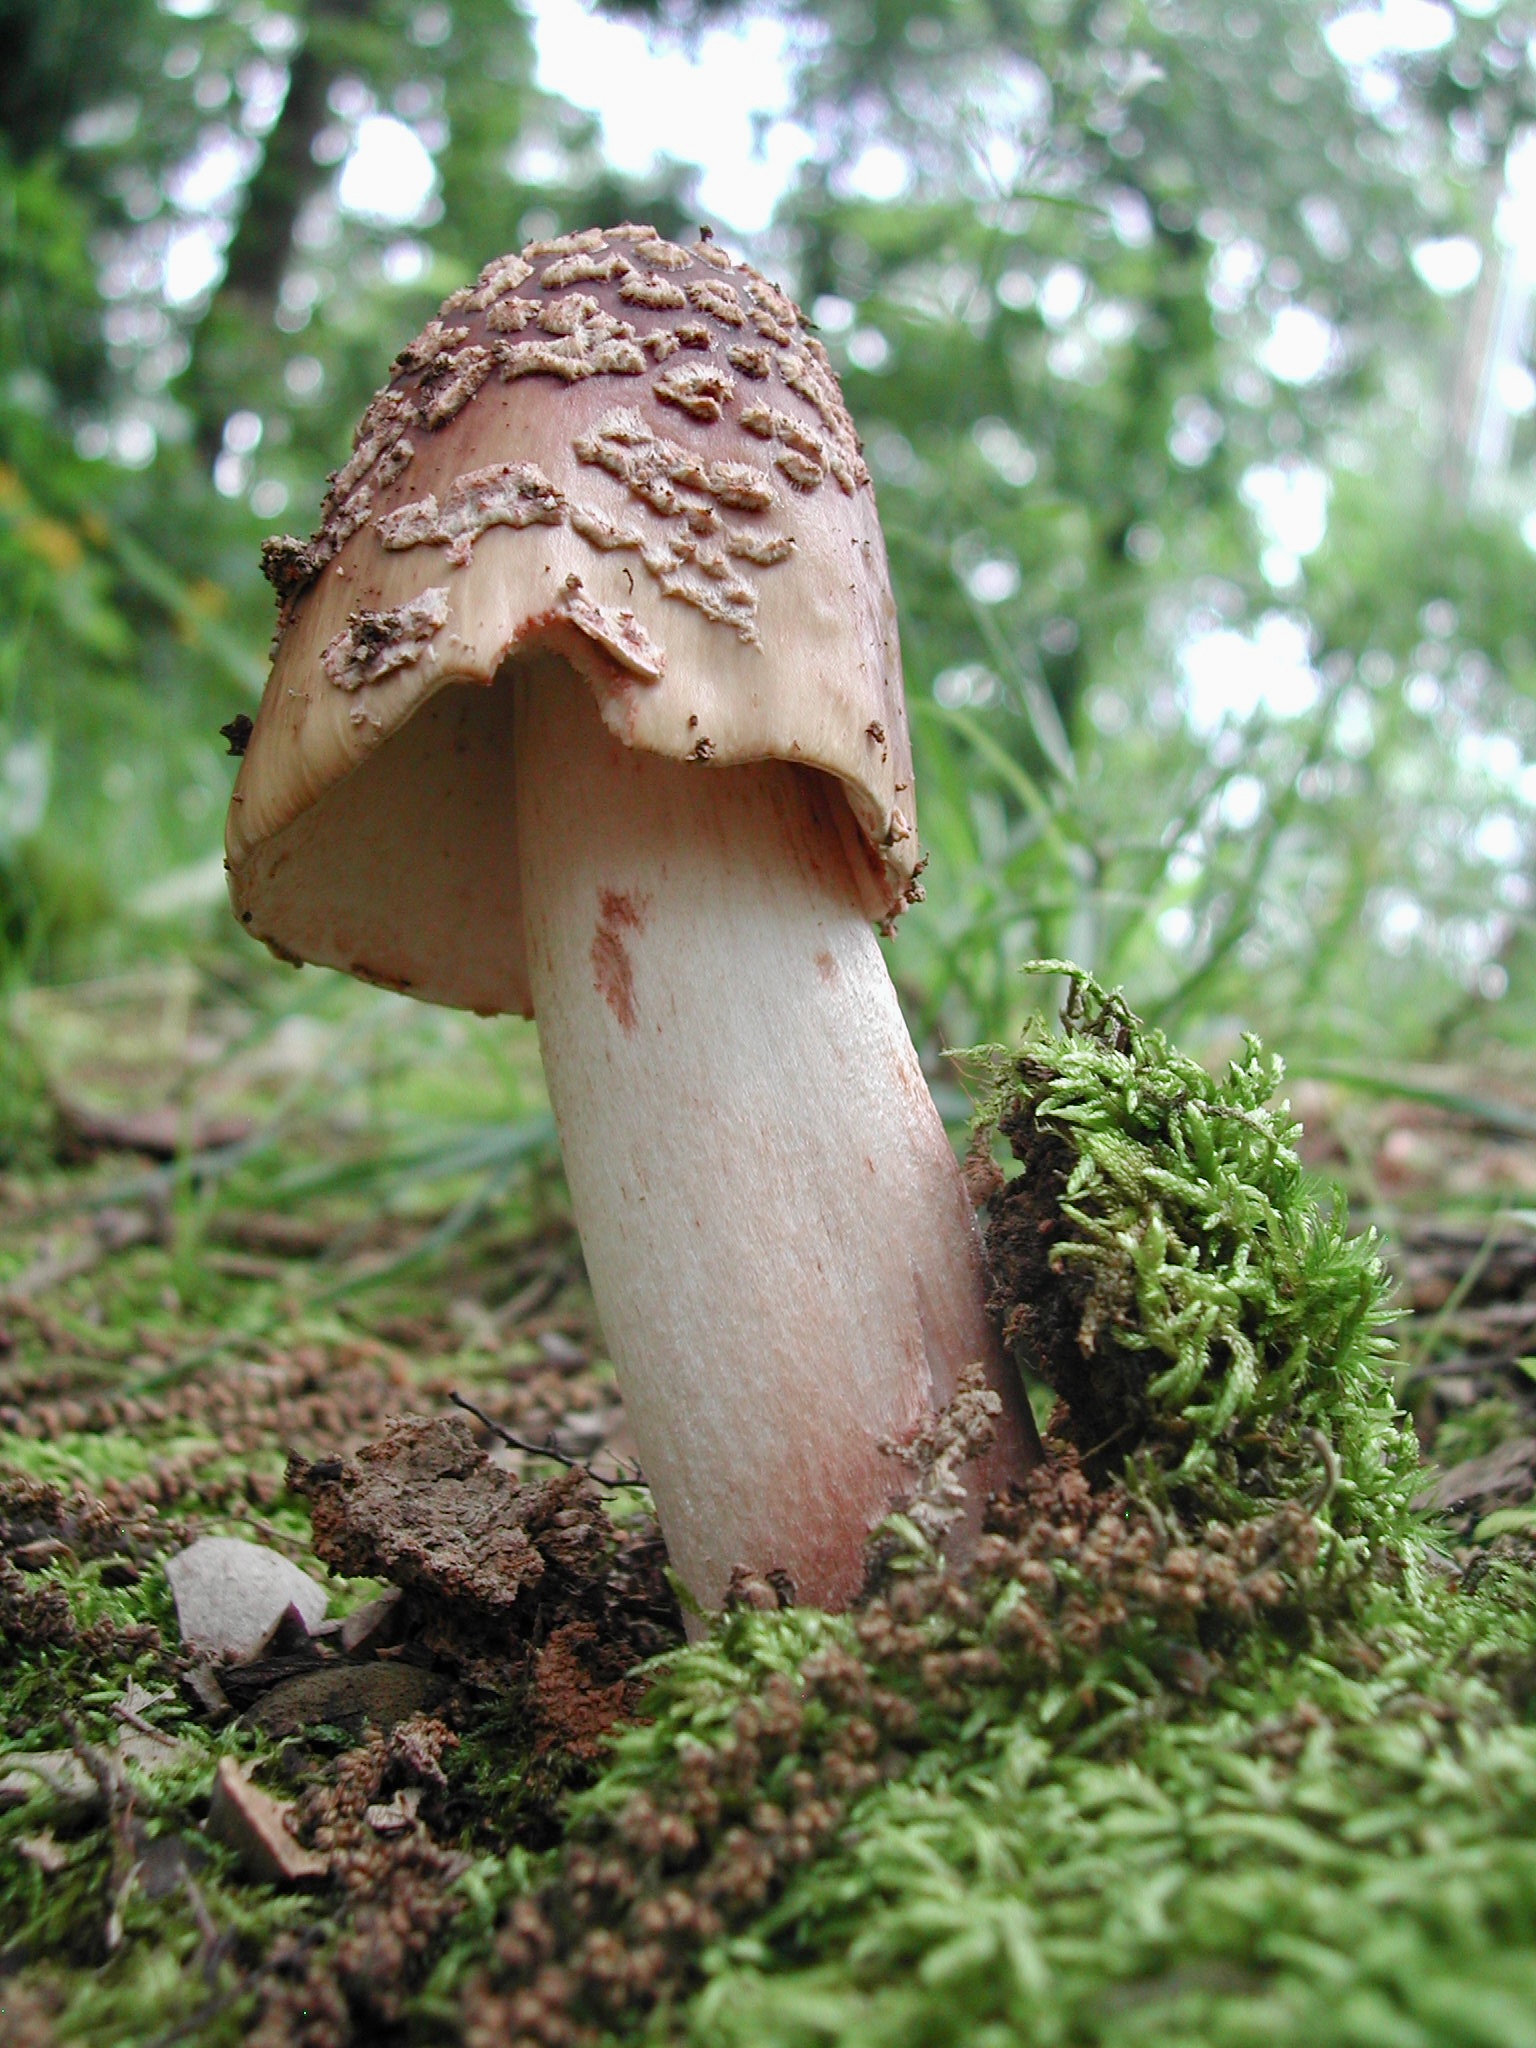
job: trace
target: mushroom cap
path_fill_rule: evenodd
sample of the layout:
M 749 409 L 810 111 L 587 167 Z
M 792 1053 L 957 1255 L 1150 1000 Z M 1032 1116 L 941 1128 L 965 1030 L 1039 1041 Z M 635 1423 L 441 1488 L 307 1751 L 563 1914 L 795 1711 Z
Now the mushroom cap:
M 523 944 L 513 803 L 511 690 L 490 688 L 509 657 L 552 647 L 591 683 L 607 727 L 630 746 L 704 764 L 792 760 L 835 776 L 847 794 L 845 839 L 869 914 L 887 922 L 917 893 L 918 856 L 895 615 L 870 479 L 827 356 L 787 297 L 706 240 L 685 248 L 632 224 L 548 240 L 489 264 L 400 355 L 364 417 L 311 540 L 269 541 L 263 562 L 280 598 L 273 666 L 232 797 L 225 844 L 231 897 L 240 920 L 282 957 L 324 963 L 431 1000 L 487 1012 L 532 1010 Z

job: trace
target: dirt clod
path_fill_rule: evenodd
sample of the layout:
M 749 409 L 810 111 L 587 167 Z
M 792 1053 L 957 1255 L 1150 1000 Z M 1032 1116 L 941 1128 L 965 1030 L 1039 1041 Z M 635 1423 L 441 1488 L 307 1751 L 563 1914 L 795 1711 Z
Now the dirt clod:
M 993 1282 L 989 1305 L 1005 1344 L 1020 1365 L 1041 1375 L 1064 1402 L 1070 1415 L 1073 1440 L 1089 1450 L 1114 1439 L 1123 1456 L 1122 1434 L 1125 1417 L 1118 1389 L 1111 1391 L 1104 1360 L 1085 1353 L 1080 1337 L 1086 1288 L 1072 1274 L 1061 1274 L 1050 1260 L 1067 1227 L 1059 1206 L 1076 1158 L 1063 1137 L 1035 1122 L 1031 1094 L 1021 1086 L 1020 1099 L 998 1127 L 1024 1170 L 1007 1182 L 977 1173 L 978 1189 L 989 1201 L 985 1246 Z
M 653 1526 L 622 1532 L 609 1520 L 597 1487 L 578 1469 L 542 1483 L 520 1484 L 479 1449 L 468 1421 L 458 1416 L 399 1420 L 354 1458 L 290 1462 L 289 1485 L 310 1501 L 316 1553 L 341 1573 L 386 1578 L 402 1592 L 398 1632 L 477 1686 L 502 1693 L 528 1684 L 549 1742 L 589 1756 L 598 1733 L 634 1702 L 630 1670 L 681 1637 L 680 1615 L 664 1574 L 664 1552 Z

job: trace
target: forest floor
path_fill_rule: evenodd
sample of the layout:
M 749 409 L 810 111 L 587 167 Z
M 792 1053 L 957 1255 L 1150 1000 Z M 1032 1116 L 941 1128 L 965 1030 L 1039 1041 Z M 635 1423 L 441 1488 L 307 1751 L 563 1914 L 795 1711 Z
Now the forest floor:
M 216 976 L 156 970 L 26 1000 L 0 1216 L 0 2039 L 8 2044 L 339 2043 L 398 2039 L 597 2041 L 605 2032 L 565 2011 L 549 1912 L 518 1911 L 563 1852 L 567 1902 L 623 1875 L 571 1868 L 567 1802 L 603 1768 L 605 1733 L 642 1706 L 632 1667 L 677 1645 L 682 1631 L 583 1275 L 528 1040 L 343 998 L 283 1022 Z M 1369 1097 L 1317 1080 L 1292 1085 L 1309 1166 L 1346 1189 L 1353 1217 L 1383 1229 L 1400 1301 L 1398 1389 L 1422 1448 L 1436 1564 L 1452 1584 L 1475 1578 L 1489 1556 L 1528 1554 L 1536 1524 L 1536 1079 L 1419 1072 Z M 252 1663 L 221 1665 L 182 1640 L 163 1562 L 207 1534 L 249 1538 L 327 1585 L 330 1618 L 316 1634 L 289 1617 Z M 676 1956 L 726 1953 L 731 1912 L 682 1889 L 653 1942 L 656 1983 L 613 1994 L 611 2035 L 634 2039 L 698 1991 Z M 861 1795 L 853 1736 L 783 1805 L 813 1862 Z M 922 2038 L 806 2006 L 772 2036 L 809 2042 Z M 838 1642 L 807 1623 L 804 1668 L 836 1709 Z M 420 1526 L 420 1497 L 452 1467 L 460 1526 Z M 753 1911 L 772 1906 L 783 1863 L 738 1876 Z M 405 1416 L 441 1422 L 357 1460 Z M 889 1699 L 846 1726 L 897 1725 Z M 743 1742 L 772 1745 L 758 1707 Z M 1036 2038 L 999 2020 L 995 2042 Z

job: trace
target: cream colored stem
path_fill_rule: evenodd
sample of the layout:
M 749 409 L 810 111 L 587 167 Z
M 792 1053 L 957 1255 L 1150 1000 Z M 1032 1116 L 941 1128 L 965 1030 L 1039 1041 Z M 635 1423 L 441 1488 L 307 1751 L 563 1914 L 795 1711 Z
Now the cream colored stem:
M 544 656 L 520 670 L 516 717 L 517 813 L 528 957 L 543 1056 L 584 1253 L 632 1431 L 676 1570 L 702 1605 L 719 1606 L 733 1565 L 788 1571 L 801 1601 L 836 1607 L 858 1592 L 866 1532 L 910 1490 L 911 1472 L 881 1444 L 910 1437 L 977 1358 L 1001 1390 L 1011 1389 L 985 1317 L 976 1233 L 954 1159 L 925 1085 L 877 942 L 860 908 L 834 810 L 845 798 L 825 777 L 776 762 L 720 770 L 628 750 L 601 725 L 590 687 L 558 657 Z M 1033 1432 L 1010 1390 L 997 1448 L 974 1478 L 979 1492 L 1023 1468 Z

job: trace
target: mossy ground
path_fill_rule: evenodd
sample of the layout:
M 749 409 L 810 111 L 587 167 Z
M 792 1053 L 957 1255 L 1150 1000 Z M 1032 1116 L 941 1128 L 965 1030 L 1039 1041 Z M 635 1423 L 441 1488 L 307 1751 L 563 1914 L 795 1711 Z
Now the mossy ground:
M 880 2044 L 1120 2043 L 1524 2048 L 1536 2005 L 1536 1591 L 1528 1561 L 1536 1423 L 1536 1265 L 1525 1228 L 1476 1208 L 1530 1163 L 1461 1120 L 1328 1104 L 1312 1153 L 1397 1228 L 1389 1247 L 1414 1314 L 1386 1349 L 1373 1256 L 1316 1211 L 1255 1053 L 1218 1086 L 1087 993 L 1068 1040 L 1038 1038 L 997 1075 L 999 1124 L 1016 1147 L 1060 1148 L 1063 1224 L 1041 1235 L 1069 1308 L 1052 1327 L 1070 1405 L 1086 1326 L 1116 1412 L 1060 1411 L 1053 1462 L 1024 1500 L 1001 1507 L 971 1571 L 946 1575 L 910 1526 L 891 1530 L 865 1607 L 849 1617 L 744 1607 L 658 1666 L 648 1708 L 596 1768 L 538 1743 L 524 1699 L 460 1689 L 448 1740 L 318 1729 L 284 1743 L 207 1721 L 187 1698 L 159 1553 L 185 1532 L 240 1529 L 311 1563 L 305 1504 L 283 1491 L 284 1453 L 335 1454 L 459 1390 L 525 1436 L 626 1450 L 557 1188 L 534 1141 L 520 1153 L 426 1104 L 432 1129 L 395 1133 L 384 1159 L 333 1072 L 237 1174 L 159 1177 L 117 1154 L 61 1168 L 46 1116 L 16 1117 L 0 1283 L 29 1289 L 0 1314 L 0 1483 L 14 1568 L 0 1586 L 0 1732 L 9 1751 L 74 1750 L 103 1775 L 93 1812 L 40 1795 L 0 1816 L 0 2038 L 99 2044 L 462 2041 Z M 232 1753 L 287 1797 L 334 1866 L 318 1889 L 255 1885 L 202 1827 L 217 1758 Z M 106 1240 L 82 1221 L 100 1210 L 150 1214 L 153 1232 L 70 1279 L 42 1270 Z M 183 1741 L 169 1769 L 110 1762 L 126 1713 Z M 417 1826 L 381 1836 L 366 1813 L 404 1785 L 421 1795 Z M 1439 1473 L 1415 1471 L 1410 1426 L 1381 1396 L 1389 1367 Z M 522 1075 L 501 1073 L 510 1123 L 534 1131 L 539 1107 Z M 1404 1179 L 1402 1132 L 1427 1134 L 1431 1166 Z M 1448 1215 L 1443 1166 L 1482 1159 Z M 453 1111 L 473 1092 L 461 1057 L 445 1090 Z M 1445 1515 L 1431 1523 L 1411 1500 L 1433 1486 Z M 323 1025 L 357 1053 L 351 1012 Z M 431 1262 L 399 1263 L 436 1232 Z

